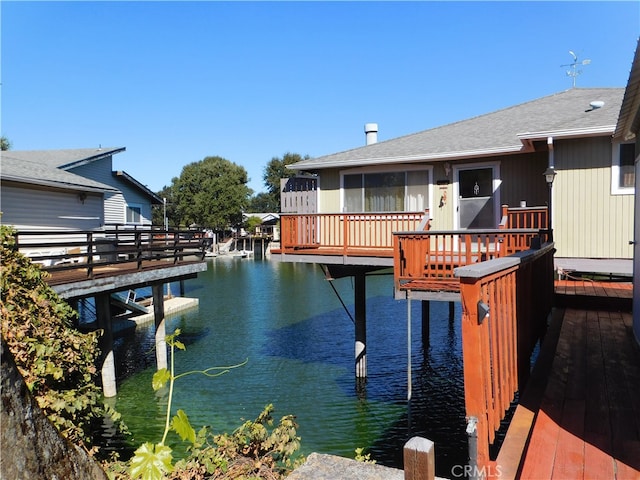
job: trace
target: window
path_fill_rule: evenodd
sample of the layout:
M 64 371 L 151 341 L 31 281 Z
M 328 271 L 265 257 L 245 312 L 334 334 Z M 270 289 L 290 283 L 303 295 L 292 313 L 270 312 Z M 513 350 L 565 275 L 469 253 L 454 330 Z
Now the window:
M 344 212 L 389 212 L 412 211 L 422 211 L 428 208 L 429 171 L 422 170 L 398 171 L 346 174 L 343 177 L 344 200 L 343 207 Z
M 141 206 L 128 205 L 126 211 L 126 223 L 131 224 L 137 224 L 141 223 Z
M 613 148 L 612 163 L 612 194 L 633 194 L 635 183 L 635 161 L 636 155 L 634 143 L 630 143 L 620 144 L 616 143 Z

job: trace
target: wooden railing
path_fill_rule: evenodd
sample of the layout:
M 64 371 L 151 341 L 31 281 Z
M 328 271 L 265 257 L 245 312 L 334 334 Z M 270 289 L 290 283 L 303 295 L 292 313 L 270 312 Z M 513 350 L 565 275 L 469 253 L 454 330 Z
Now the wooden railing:
M 420 212 L 351 213 L 321 214 L 281 214 L 281 249 L 283 253 L 331 253 L 347 255 L 360 255 L 370 253 L 382 256 L 393 257 L 393 231 L 424 230 L 429 229 L 428 212 Z
M 522 207 L 510 207 L 507 205 L 503 205 L 501 222 L 498 228 L 511 229 L 520 229 L 524 228 L 531 229 L 548 229 L 548 210 L 547 206 Z
M 455 269 L 455 275 L 459 279 L 462 305 L 462 336 L 466 414 L 471 441 L 477 442 L 477 458 L 472 458 L 471 463 L 481 472 L 490 471 L 489 444 L 494 442 L 495 435 L 517 391 L 521 391 L 529 376 L 531 357 L 535 346 L 546 330 L 547 318 L 552 308 L 554 285 L 553 257 L 555 250 L 552 243 L 546 243 L 539 249 L 517 253 L 510 257 L 494 259 L 479 265 L 471 265 Z
M 155 266 L 167 266 L 184 262 L 186 257 L 200 259 L 204 258 L 204 240 L 201 232 L 175 229 L 165 230 L 147 227 L 134 229 L 122 228 L 108 228 L 91 231 L 70 230 L 66 231 L 18 231 L 15 236 L 15 246 L 34 263 L 40 264 L 43 269 L 52 273 L 67 270 L 85 270 L 87 278 L 93 278 L 96 268 L 117 265 L 126 263 L 129 268 L 133 265 L 135 269 L 141 270 L 145 262 L 164 262 Z
M 413 290 L 430 289 L 438 284 L 446 290 L 458 290 L 458 280 L 454 278 L 454 269 L 463 266 L 503 257 L 528 249 L 539 240 L 540 231 L 535 229 L 494 229 L 484 230 L 409 232 L 394 232 L 394 281 L 396 290 Z

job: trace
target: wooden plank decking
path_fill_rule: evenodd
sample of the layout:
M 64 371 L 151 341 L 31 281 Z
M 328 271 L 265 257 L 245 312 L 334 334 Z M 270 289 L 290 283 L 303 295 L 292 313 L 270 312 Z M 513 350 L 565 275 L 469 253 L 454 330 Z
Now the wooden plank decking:
M 631 329 L 632 317 L 630 312 L 569 308 L 557 311 L 549 330 L 530 381 L 524 392 L 509 431 L 495 464 L 502 465 L 503 478 L 540 479 L 640 479 L 640 349 L 635 341 Z M 562 295 L 586 295 L 609 298 L 631 298 L 631 284 L 608 282 L 558 282 L 555 293 Z

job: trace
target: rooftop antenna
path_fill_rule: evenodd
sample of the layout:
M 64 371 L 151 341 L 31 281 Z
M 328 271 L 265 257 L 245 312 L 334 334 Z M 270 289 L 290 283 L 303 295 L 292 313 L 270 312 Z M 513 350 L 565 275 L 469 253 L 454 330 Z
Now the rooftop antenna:
M 566 75 L 572 77 L 572 85 L 574 89 L 576 86 L 576 77 L 582 73 L 582 70 L 577 70 L 577 66 L 582 65 L 588 65 L 591 63 L 591 59 L 586 59 L 579 62 L 577 55 L 573 51 L 569 51 L 569 53 L 573 58 L 573 63 L 561 65 L 561 67 L 571 67 L 571 70 L 567 70 Z

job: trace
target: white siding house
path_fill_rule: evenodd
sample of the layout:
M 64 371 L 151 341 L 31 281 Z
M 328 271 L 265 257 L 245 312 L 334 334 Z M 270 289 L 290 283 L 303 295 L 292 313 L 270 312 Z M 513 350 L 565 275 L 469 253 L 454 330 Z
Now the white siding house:
M 47 230 L 74 229 L 91 230 L 111 224 L 126 225 L 151 225 L 152 204 L 161 204 L 163 200 L 146 187 L 125 173 L 113 171 L 112 158 L 114 154 L 122 152 L 125 148 L 87 149 L 32 151 L 5 151 L 0 154 L 0 207 L 2 224 L 15 226 L 18 230 Z

